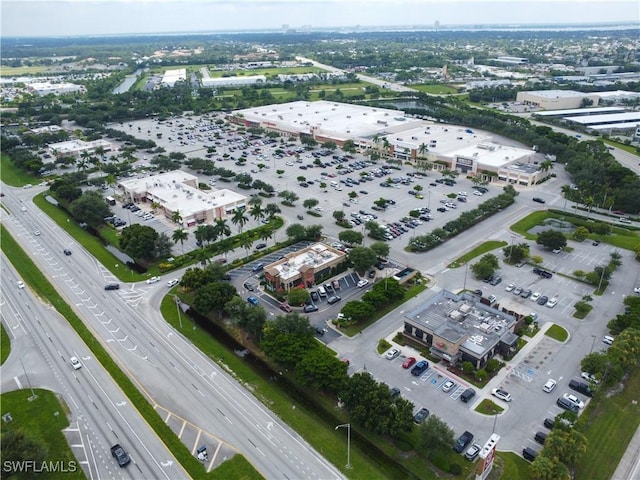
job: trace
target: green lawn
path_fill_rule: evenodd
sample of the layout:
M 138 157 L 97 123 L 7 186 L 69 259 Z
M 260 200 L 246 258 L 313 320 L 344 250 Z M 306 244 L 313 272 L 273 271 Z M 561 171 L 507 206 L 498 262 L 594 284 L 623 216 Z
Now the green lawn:
M 444 84 L 420 84 L 416 85 L 411 85 L 410 88 L 426 93 L 439 95 L 440 94 L 454 94 L 458 93 L 458 89 Z
M 532 478 L 529 469 L 529 463 L 520 456 L 512 452 L 497 452 L 497 456 L 502 463 L 502 475 L 500 476 L 500 480 L 528 480 Z
M 0 179 L 8 185 L 16 187 L 21 187 L 27 184 L 36 184 L 41 183 L 39 179 L 31 175 L 16 167 L 7 155 L 2 154 L 0 158 Z
M 582 416 L 586 422 L 584 432 L 588 440 L 588 449 L 577 464 L 575 479 L 606 480 L 612 478 L 615 470 L 630 441 L 640 424 L 640 403 L 638 403 L 640 388 L 640 369 L 636 368 L 630 374 L 623 391 L 612 396 L 600 395 L 594 399 Z
M 568 332 L 562 327 L 554 323 L 545 333 L 545 335 L 550 337 L 561 342 L 565 342 L 568 337 Z
M 40 74 L 44 72 L 48 71 L 49 67 L 45 66 L 31 66 L 11 67 L 3 66 L 0 70 L 0 76 L 4 77 L 8 77 Z
M 0 323 L 0 365 L 4 364 L 8 357 L 11 351 L 11 345 L 10 338 L 3 324 Z
M 479 256 L 501 247 L 507 246 L 509 242 L 501 241 L 488 241 L 479 245 L 465 254 L 458 258 L 448 265 L 449 268 L 456 268 L 461 266 L 465 264 L 471 260 Z
M 53 473 L 39 473 L 36 478 L 49 479 L 82 479 L 86 478 L 61 431 L 69 425 L 66 413 L 68 408 L 60 403 L 54 393 L 46 390 L 34 389 L 36 399 L 28 400 L 31 396 L 31 390 L 20 390 L 4 393 L 0 396 L 1 414 L 10 413 L 13 420 L 8 423 L 2 423 L 2 431 L 20 429 L 35 437 L 41 439 L 47 450 L 45 461 L 50 462 L 61 462 L 70 471 Z M 36 477 L 17 476 L 12 478 L 34 478 Z M 3 474 L 7 473 L 3 465 Z M 9 460 L 5 457 L 2 462 Z
M 486 415 L 495 415 L 500 413 L 505 410 L 490 399 L 485 399 L 474 409 L 479 413 Z

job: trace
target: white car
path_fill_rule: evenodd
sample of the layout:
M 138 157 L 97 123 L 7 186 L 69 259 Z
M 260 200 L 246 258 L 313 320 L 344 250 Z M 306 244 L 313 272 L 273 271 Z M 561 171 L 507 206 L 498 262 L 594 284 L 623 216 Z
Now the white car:
M 511 292 L 513 289 L 514 291 L 515 285 L 511 283 L 512 284 L 507 285 L 505 288 L 505 289 L 507 292 Z
M 19 289 L 24 289 L 25 287 L 25 285 L 23 281 L 19 281 L 18 280 L 17 285 Z
M 481 192 L 476 190 L 475 192 L 474 190 L 474 195 L 478 196 L 482 196 L 485 195 Z
M 457 195 L 460 196 L 466 197 L 467 196 L 467 192 L 463 191 L 459 192 L 458 191 Z
M 286 166 L 292 166 L 294 165 L 293 162 L 286 162 Z
M 639 293 L 640 295 L 640 285 L 639 287 L 635 287 L 633 291 L 635 292 L 633 293 Z
M 558 302 L 558 300 L 555 296 L 548 301 L 546 305 L 548 308 L 552 308 L 556 306 Z
M 599 382 L 594 375 L 588 372 L 581 372 L 581 378 L 582 378 L 596 384 L 600 383 Z
M 580 409 L 584 408 L 584 402 L 574 395 L 570 394 L 564 394 L 563 396 L 564 398 L 572 403 Z
M 603 337 L 603 342 L 608 345 L 610 345 L 613 343 L 614 339 L 614 337 L 607 335 Z
M 385 358 L 389 360 L 392 360 L 399 356 L 401 352 L 400 353 L 400 349 L 396 348 L 392 348 L 385 353 Z
M 147 285 L 148 284 L 152 284 L 158 282 L 160 279 L 160 277 L 156 276 L 154 276 L 146 280 Z
M 82 366 L 81 362 L 79 361 L 77 357 L 74 356 L 70 358 L 70 363 L 74 369 L 75 370 L 77 370 L 81 368 Z
M 360 288 L 361 288 L 369 284 L 369 281 L 366 279 L 362 279 L 357 283 L 357 287 Z
M 450 391 L 454 388 L 456 384 L 452 380 L 448 380 L 448 381 L 444 383 L 442 387 L 442 391 L 446 393 Z
M 542 388 L 544 392 L 549 393 L 554 389 L 557 383 L 554 379 L 549 379 Z
M 502 400 L 506 402 L 510 402 L 511 400 L 511 396 L 507 391 L 497 388 L 496 388 L 491 391 L 491 394 L 497 398 Z
M 32 233 L 36 236 L 40 236 L 41 232 L 38 230 L 36 230 Z
M 172 287 L 179 283 L 179 280 L 177 279 L 172 279 L 167 282 L 167 287 Z
M 538 292 L 536 292 L 531 295 L 530 300 L 535 302 L 536 301 L 540 298 L 541 294 Z

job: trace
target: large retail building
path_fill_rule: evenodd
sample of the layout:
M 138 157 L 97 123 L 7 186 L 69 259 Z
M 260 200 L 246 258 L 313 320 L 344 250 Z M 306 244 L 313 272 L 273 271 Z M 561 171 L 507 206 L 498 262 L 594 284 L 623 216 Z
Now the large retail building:
M 340 146 L 351 140 L 359 149 L 377 153 L 384 160 L 414 164 L 418 168 L 441 170 L 446 169 L 456 170 L 465 175 L 478 176 L 485 180 L 499 179 L 522 185 L 533 185 L 549 174 L 537 168 L 536 151 L 500 144 L 489 134 L 457 125 L 449 125 L 427 121 L 410 116 L 398 110 L 347 104 L 327 101 L 297 101 L 288 103 L 249 108 L 233 112 L 229 119 L 233 122 L 248 127 L 257 127 L 302 139 L 311 138 L 321 143 L 333 142 Z

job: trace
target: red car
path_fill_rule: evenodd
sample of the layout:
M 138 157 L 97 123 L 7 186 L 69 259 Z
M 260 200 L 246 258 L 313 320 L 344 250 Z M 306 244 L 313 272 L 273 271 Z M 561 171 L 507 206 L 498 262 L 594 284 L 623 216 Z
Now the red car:
M 408 369 L 412 367 L 416 362 L 416 358 L 412 357 L 407 357 L 409 358 L 406 358 L 402 365 L 402 366 L 404 369 Z
M 288 313 L 292 311 L 292 308 L 286 303 L 281 303 L 279 307 L 280 307 L 280 309 Z

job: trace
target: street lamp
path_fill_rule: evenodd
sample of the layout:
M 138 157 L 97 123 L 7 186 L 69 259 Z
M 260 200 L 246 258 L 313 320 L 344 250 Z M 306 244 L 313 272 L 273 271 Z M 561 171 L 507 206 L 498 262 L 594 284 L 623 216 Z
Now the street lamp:
M 343 427 L 347 428 L 348 437 L 347 444 L 347 462 L 346 467 L 347 469 L 351 469 L 350 456 L 350 423 L 346 423 L 348 424 L 341 424 L 337 426 L 336 426 L 334 430 L 338 430 L 339 428 Z
M 177 311 L 179 319 L 180 326 L 181 330 L 183 326 L 182 321 L 180 307 L 180 300 L 178 296 L 176 294 L 174 297 L 175 304 L 176 302 Z

